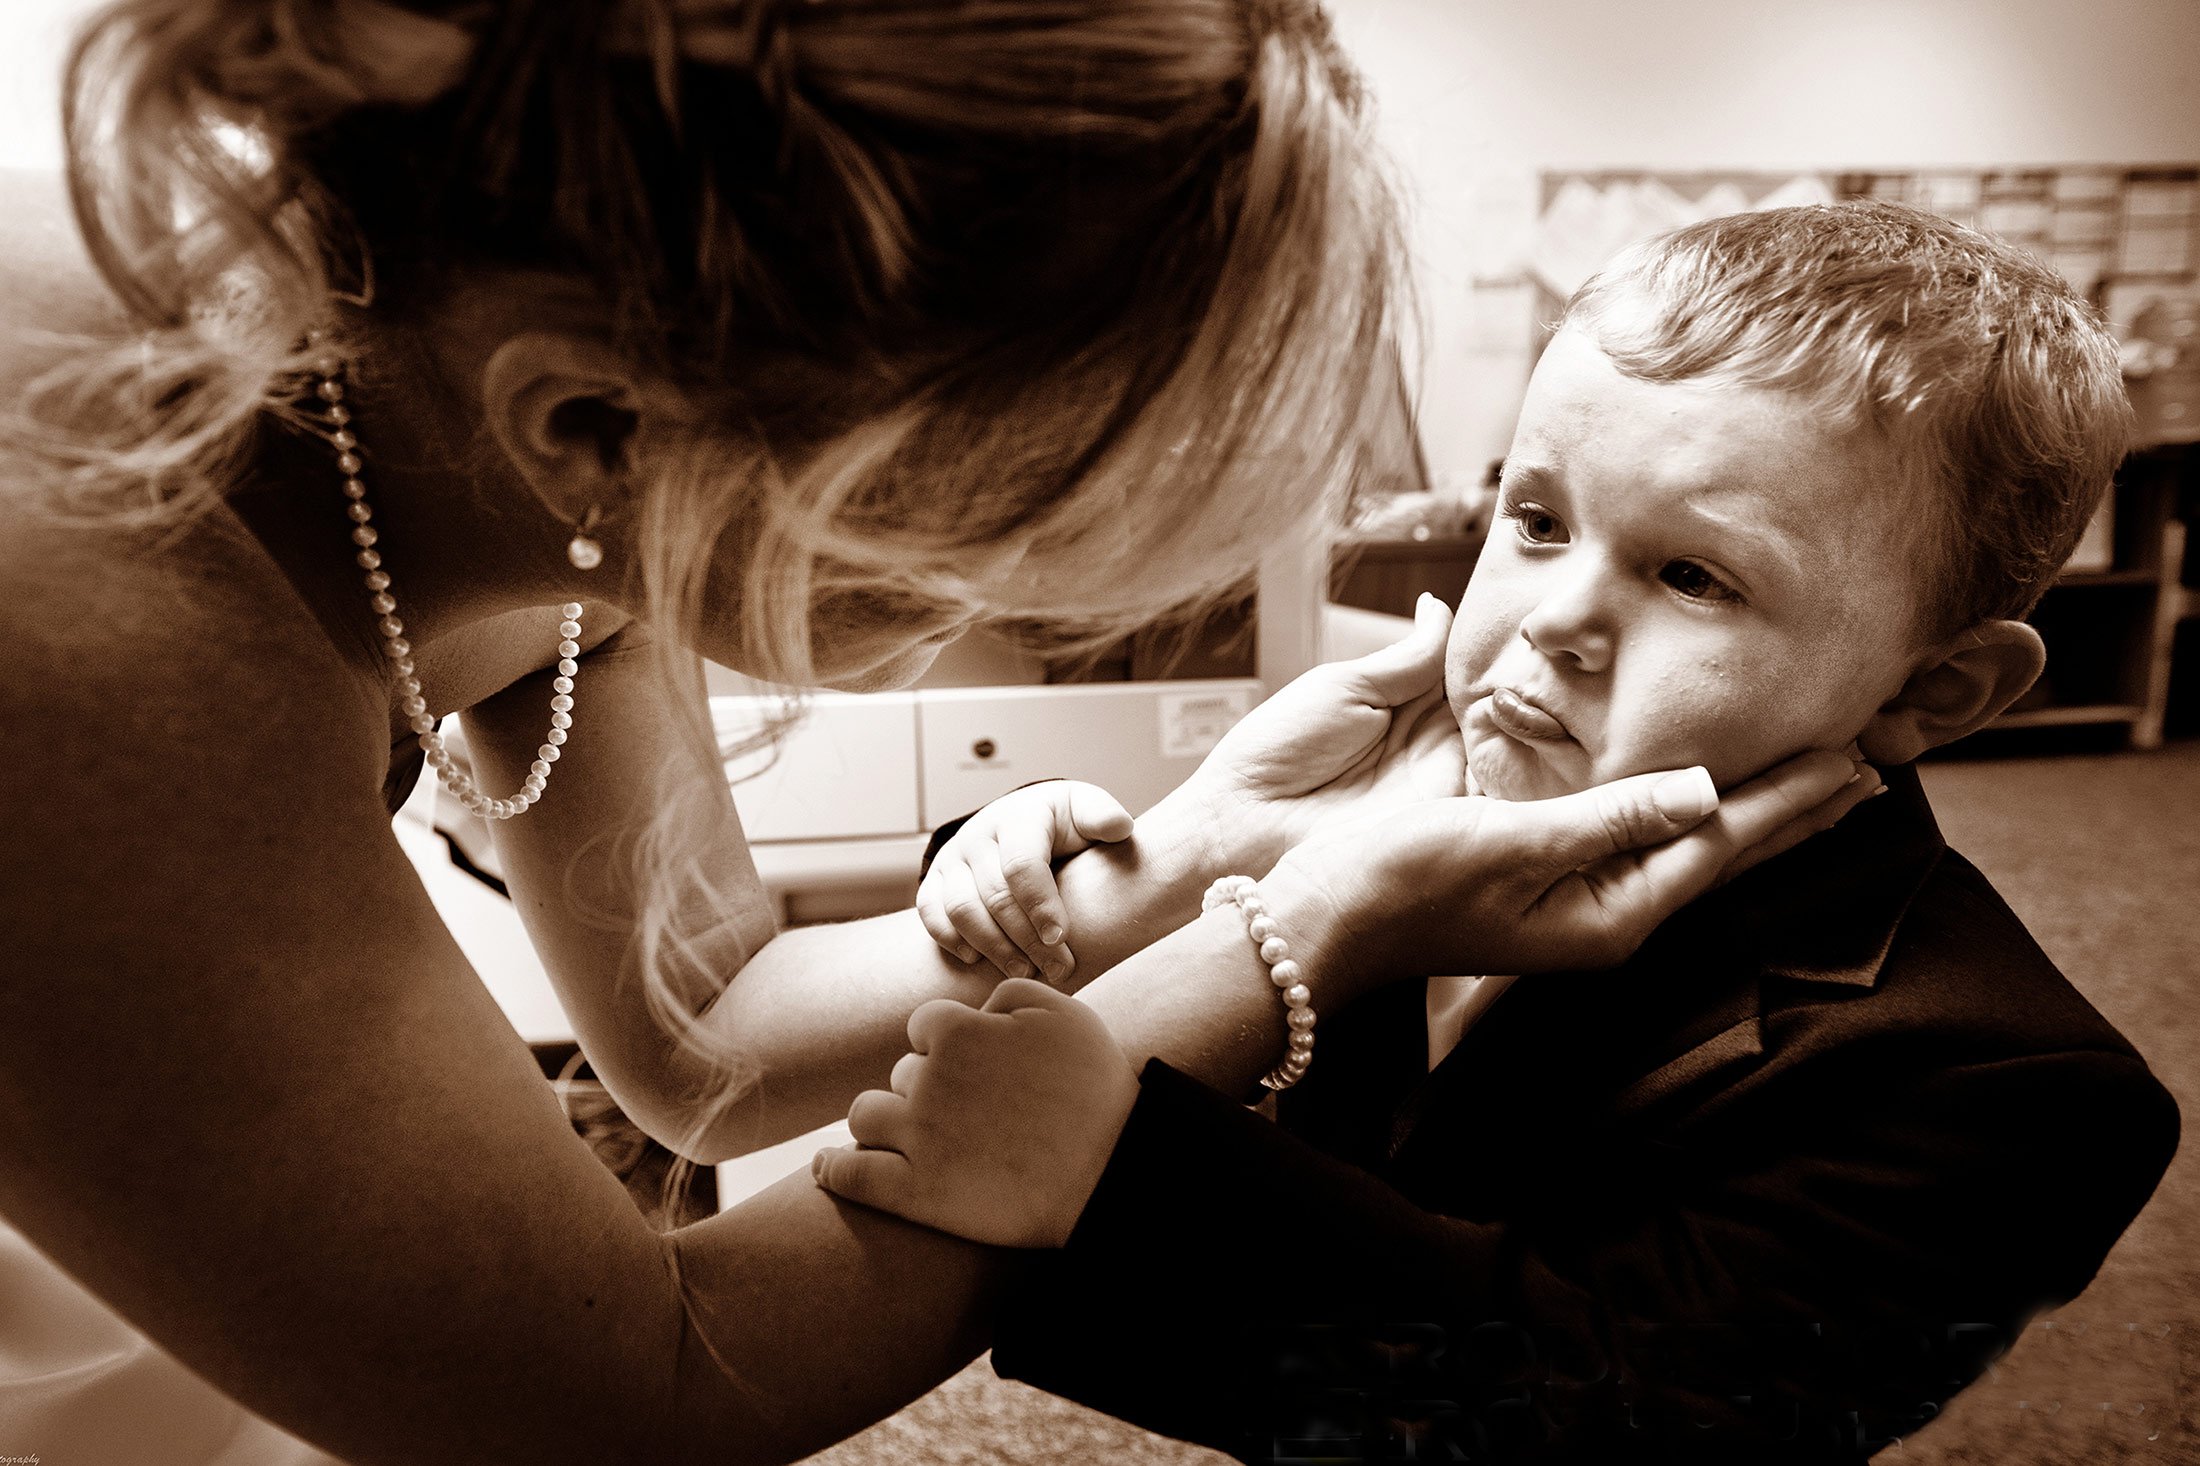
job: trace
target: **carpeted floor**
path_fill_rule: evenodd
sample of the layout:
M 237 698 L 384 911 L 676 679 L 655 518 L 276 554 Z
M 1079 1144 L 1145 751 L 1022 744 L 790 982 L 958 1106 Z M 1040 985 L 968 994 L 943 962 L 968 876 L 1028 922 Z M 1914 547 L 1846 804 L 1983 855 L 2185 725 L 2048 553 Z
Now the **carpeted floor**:
M 2191 1140 L 2200 1118 L 2200 742 L 2184 742 L 2154 753 L 1952 760 L 1928 765 L 1924 779 L 1950 842 L 1984 870 L 2079 989 L 2136 1044 L 2181 1103 L 2188 1137 L 2160 1189 L 2083 1296 L 2040 1321 L 1991 1375 L 1960 1396 L 1931 1428 L 1878 1458 L 1946 1466 L 2200 1466 L 2200 1147 Z M 1224 1458 L 1154 1436 L 997 1377 L 982 1361 L 894 1418 L 812 1460 L 815 1466 L 1212 1466 Z
M 1905 1449 L 1907 1458 L 1947 1466 L 2039 1466 L 2200 1462 L 2200 1142 L 2200 794 L 2200 743 L 2182 742 L 2150 754 L 1949 762 L 1927 766 L 1926 783 L 1949 841 L 1985 871 L 2074 984 L 2135 1044 L 2176 1097 L 2185 1117 L 2185 1141 L 2153 1200 L 2125 1235 L 2088 1292 L 2035 1325 L 1995 1373 L 1955 1399 L 1945 1417 Z

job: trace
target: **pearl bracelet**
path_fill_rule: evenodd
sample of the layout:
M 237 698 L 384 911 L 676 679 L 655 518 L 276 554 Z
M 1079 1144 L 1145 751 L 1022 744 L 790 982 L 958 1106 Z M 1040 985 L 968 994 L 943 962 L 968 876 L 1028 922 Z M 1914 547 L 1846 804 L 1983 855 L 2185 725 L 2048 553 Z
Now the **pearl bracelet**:
M 1303 1078 L 1311 1064 L 1316 1016 L 1311 1004 L 1311 991 L 1302 980 L 1302 971 L 1279 930 L 1253 877 L 1228 874 L 1215 880 L 1202 898 L 1203 913 L 1234 900 L 1247 918 L 1248 932 L 1286 1006 L 1290 1030 L 1289 1047 L 1284 1061 L 1259 1081 L 1273 1092 L 1289 1088 Z

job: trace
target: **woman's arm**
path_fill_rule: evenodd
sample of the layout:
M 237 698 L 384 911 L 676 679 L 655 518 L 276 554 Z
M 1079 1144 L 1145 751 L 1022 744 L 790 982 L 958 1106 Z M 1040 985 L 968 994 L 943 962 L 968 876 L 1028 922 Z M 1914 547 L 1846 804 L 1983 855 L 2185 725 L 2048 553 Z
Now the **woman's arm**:
M 1285 1051 L 1285 1010 L 1235 908 L 1225 907 L 1192 921 L 1114 966 L 1078 994 L 1134 1065 L 1155 1059 L 1206 1087 L 1195 1129 L 1163 1148 L 1162 1163 L 1210 1172 L 1198 1194 L 1230 1189 L 1217 1178 L 1266 1165 L 1265 1141 L 1234 1154 L 1248 1138 L 1273 1136 L 1275 1127 L 1220 1097 L 1245 1095 Z M 910 1390 L 982 1342 L 996 1299 L 1020 1298 L 1018 1345 L 1032 1358 L 1034 1319 L 1046 1311 L 1029 1289 L 1030 1255 L 948 1244 L 939 1232 L 895 1229 L 881 1213 L 833 1200 L 801 1176 L 765 1194 L 780 1226 L 770 1236 L 800 1287 L 769 1281 L 772 1297 L 809 1300 L 809 1313 L 835 1318 L 890 1308 L 904 1374 L 883 1383 L 843 1360 L 821 1366 L 855 1398 Z M 1518 828 L 1486 827 L 1488 877 L 1452 910 L 1465 942 L 1542 944 L 1555 951 L 1614 938 L 1588 918 L 1561 909 L 1542 922 L 1502 914 L 1523 897 L 1499 877 L 1531 847 L 1572 839 L 1583 853 L 1687 826 L 1656 813 L 1653 780 L 1626 781 L 1563 803 L 1527 807 Z M 1722 813 L 1660 859 L 1637 864 L 1640 883 L 1618 887 L 1609 917 L 1640 936 L 1663 914 L 1701 891 L 1741 851 L 1760 846 L 1802 811 L 1823 822 L 1846 805 L 1836 795 L 1847 761 L 1829 757 L 1799 760 L 1730 796 Z M 1277 906 L 1326 1008 L 1343 1006 L 1389 969 L 1351 949 L 1352 935 L 1335 920 L 1335 906 L 1300 865 L 1272 883 Z M 1233 1288 L 1284 1298 L 1308 1261 L 1292 1228 L 1269 1226 L 1243 1262 L 1215 1267 L 1208 1297 Z M 1319 1165 L 1302 1174 L 1285 1165 L 1258 1196 L 1286 1195 L 1329 1216 L 1411 1213 L 1370 1180 L 1338 1185 Z M 1382 1251 L 1388 1240 L 1326 1258 L 1348 1280 L 1387 1266 L 1386 1278 L 1415 1279 L 1411 1262 L 1443 1256 L 1451 1223 L 1404 1219 L 1389 1231 L 1401 1249 L 1385 1261 L 1360 1254 Z M 1103 1214 L 1109 1236 L 1136 1210 L 1163 1233 L 1185 1214 L 1157 1189 L 1115 1184 Z M 1101 1286 L 1074 1295 L 1120 1346 L 1140 1330 L 1136 1304 L 1100 1316 Z M 680 1233 L 691 1279 L 731 1265 L 738 1254 L 692 1249 L 705 1229 Z M 1210 1240 L 1227 1251 L 1240 1222 L 1259 1229 L 1258 1203 L 1216 1208 L 1230 1221 Z M 754 1305 L 745 1302 L 704 1319 L 713 1338 L 733 1337 Z M 1141 1242 L 1110 1251 L 1107 1267 L 1136 1273 Z M 1179 1260 L 1192 1272 L 1213 1262 L 1204 1237 Z M 1048 1263 L 1046 1288 L 1076 1291 L 1075 1275 Z M 978 1144 L 981 1126 L 953 1126 L 955 1144 L 966 1155 Z M 1047 1153 L 1059 1157 L 1070 1123 L 1046 1137 Z M 1125 1166 L 1157 1150 L 1143 1139 L 1126 1151 Z M 1054 1349 L 1074 1330 L 1054 1328 L 1043 1335 Z M 785 1362 L 764 1356 L 753 1367 L 780 1370 Z M 1184 1311 L 1188 1348 L 1201 1337 Z M 1121 1296 L 1151 1297 L 1167 1290 L 1158 1285 Z M 1153 1380 L 1122 1359 L 1145 1389 Z M 1390 1296 L 1369 1285 L 1368 1298 L 1386 1303 Z M 1240 1403 L 1216 1396 L 1218 1413 Z M 1138 1100 L 1143 1112 L 1169 1099 Z
M 702 873 L 730 920 L 701 946 L 726 988 L 693 999 L 707 1032 L 755 1082 L 700 1135 L 694 1129 L 724 1090 L 722 1071 L 672 1042 L 622 969 L 637 907 L 630 858 L 605 835 L 637 825 L 655 797 L 654 771 L 677 750 L 674 719 L 641 626 L 632 623 L 586 657 L 578 680 L 576 725 L 545 798 L 522 819 L 496 825 L 496 838 L 518 909 L 597 1070 L 628 1113 L 653 1135 L 698 1158 L 722 1158 L 837 1119 L 857 1092 L 880 1083 L 902 1050 L 908 1014 L 934 997 L 980 1003 L 995 981 L 990 966 L 966 967 L 940 954 L 912 912 L 779 934 L 722 778 L 703 778 L 688 795 L 690 816 L 708 827 Z M 1441 699 L 1442 656 L 1451 617 L 1441 603 L 1424 596 L 1410 634 L 1373 654 L 1315 668 L 1266 701 L 1228 735 L 1191 779 L 1138 819 L 1130 839 L 1085 852 L 1059 871 L 1060 895 L 1073 915 L 1078 969 L 1058 984 L 1073 991 L 1192 918 L 1206 882 L 1227 871 L 1263 872 L 1309 831 L 1348 812 L 1459 793 L 1462 753 Z M 549 692 L 547 671 L 485 701 L 466 715 L 470 738 L 488 788 L 516 787 L 536 753 Z M 700 672 L 684 695 L 702 699 Z
M 788 1461 L 883 1413 L 959 1365 L 978 1346 L 995 1254 L 835 1202 L 800 1178 L 712 1221 L 660 1238 L 570 1129 L 534 1065 L 437 920 L 376 799 L 387 754 L 378 704 L 293 625 L 263 626 L 281 591 L 253 586 L 232 598 L 195 588 L 147 612 L 129 652 L 26 637 L 0 706 L 9 727 L 74 727 L 97 735 L 45 741 L 38 758 L 0 762 L 0 952 L 0 1209 L 38 1245 L 180 1360 L 250 1406 L 350 1461 Z M 1092 996 L 1129 1034 L 1187 1016 L 1152 1052 L 1227 1089 L 1272 1060 L 1274 1000 L 1234 937 L 1200 922 L 1177 945 L 1112 972 Z M 53 625 L 111 625 L 114 609 L 86 605 Z M 49 584 L 47 601 L 113 589 Z
M 40 760 L 0 764 L 0 802 L 16 815 L 0 833 L 0 1079 L 0 1209 L 40 1247 L 179 1359 L 247 1405 L 355 1462 L 782 1461 L 801 1457 L 922 1392 L 980 1349 L 1001 1255 L 834 1200 L 801 1176 L 724 1215 L 661 1238 L 573 1133 L 528 1055 L 443 930 L 374 799 L 385 749 L 343 679 L 321 664 L 284 665 L 178 608 L 161 623 L 187 651 L 76 666 L 31 648 L 27 681 L 77 680 L 71 704 L 5 707 L 21 727 L 72 718 L 104 738 L 53 741 Z M 1175 967 L 1166 954 L 1130 974 L 1206 1013 L 1229 1008 L 1200 984 L 1236 988 L 1252 973 Z M 1168 1051 L 1172 1061 L 1226 1083 L 1198 1041 Z M 145 778 L 145 749 L 165 749 L 160 778 Z
M 0 1211 L 59 1264 L 184 1363 L 251 1407 L 344 1459 L 360 1463 L 757 1462 L 793 1460 L 890 1411 L 971 1357 L 984 1251 L 829 1201 L 804 1184 L 668 1239 L 656 1234 L 568 1124 L 535 1064 L 445 932 L 379 808 L 381 710 L 327 654 L 295 650 L 290 627 L 256 635 L 254 603 L 217 617 L 196 591 L 147 614 L 141 655 L 26 638 L 0 704 L 7 726 L 76 729 L 0 766 L 0 1130 Z M 725 1318 L 710 1340 L 739 1378 L 722 1375 L 691 1326 L 674 1267 L 717 1291 Z M 119 613 L 87 606 L 73 623 L 110 625 Z
M 638 908 L 630 849 L 610 836 L 639 826 L 656 796 L 655 772 L 665 758 L 683 756 L 648 646 L 632 628 L 587 656 L 577 680 L 575 726 L 544 798 L 522 818 L 495 825 L 495 836 L 515 905 L 596 1070 L 626 1112 L 655 1137 L 699 1159 L 721 1159 L 839 1119 L 856 1093 L 882 1081 L 904 1047 L 907 1016 L 933 997 L 981 1003 L 996 979 L 990 967 L 968 968 L 941 953 L 910 910 L 866 920 L 782 932 L 749 853 L 724 779 L 702 779 L 692 788 L 690 815 L 709 829 L 702 872 L 731 921 L 703 943 L 726 989 L 696 1005 L 711 1036 L 755 1082 L 701 1137 L 692 1128 L 723 1084 L 722 1071 L 679 1046 L 649 1011 L 634 976 L 622 974 Z M 1197 912 L 1197 874 L 1186 857 L 1194 845 L 1162 810 L 1120 851 L 1079 871 L 1073 885 L 1083 910 L 1108 913 L 1107 936 L 1093 939 L 1110 963 Z M 547 672 L 521 681 L 466 714 L 469 740 L 485 788 L 516 788 L 539 744 L 550 691 Z

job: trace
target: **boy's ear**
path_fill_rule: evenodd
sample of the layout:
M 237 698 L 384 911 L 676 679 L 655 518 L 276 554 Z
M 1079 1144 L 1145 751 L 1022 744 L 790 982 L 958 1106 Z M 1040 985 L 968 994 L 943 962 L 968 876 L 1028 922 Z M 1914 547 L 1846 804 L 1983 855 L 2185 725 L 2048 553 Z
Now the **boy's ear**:
M 1929 749 L 1951 742 L 1988 723 L 2031 687 L 2045 667 L 2046 651 L 2037 630 L 2020 621 L 1994 620 L 1978 624 L 1944 644 L 1911 675 L 1899 692 L 1876 713 L 1858 740 L 1865 759 L 1882 766 L 1909 762 Z

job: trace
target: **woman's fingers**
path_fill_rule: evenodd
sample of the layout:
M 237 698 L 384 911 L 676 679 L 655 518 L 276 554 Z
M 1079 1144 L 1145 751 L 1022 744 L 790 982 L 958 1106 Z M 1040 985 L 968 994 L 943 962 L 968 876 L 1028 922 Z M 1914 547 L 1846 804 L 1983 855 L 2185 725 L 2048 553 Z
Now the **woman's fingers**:
M 1395 709 L 1379 755 L 1383 771 L 1412 766 L 1417 776 L 1426 774 L 1432 757 L 1456 764 L 1459 777 L 1428 780 L 1424 797 L 1445 797 L 1463 793 L 1464 749 L 1458 725 L 1451 713 L 1441 679 L 1435 685 Z
M 1441 683 L 1452 612 L 1440 599 L 1424 593 L 1416 603 L 1413 626 L 1398 642 L 1348 662 L 1333 664 L 1333 669 L 1372 706 L 1394 707 Z
M 1728 862 L 1764 843 L 1796 823 L 1823 817 L 1831 809 L 1843 813 L 1879 786 L 1876 776 L 1862 777 L 1867 769 L 1840 752 L 1814 751 L 1796 756 L 1726 793 L 1721 802 L 1715 832 L 1718 841 L 1726 846 Z
M 1500 807 L 1531 821 L 1540 864 L 1555 870 L 1575 870 L 1613 856 L 1674 844 L 1679 854 L 1659 857 L 1676 875 L 1702 869 L 1706 885 L 1737 857 L 1798 819 L 1812 818 L 1848 786 L 1858 767 L 1843 754 L 1814 750 L 1799 755 L 1721 796 L 1703 768 L 1633 776 L 1559 798 Z
M 1736 859 L 1801 818 L 1810 818 L 1848 789 L 1858 770 L 1846 756 L 1822 751 L 1803 754 L 1729 792 L 1719 803 L 1716 817 L 1703 820 L 1681 836 L 1648 848 L 1620 851 L 1612 858 L 1585 871 L 1592 894 L 1615 928 L 1632 945 L 1673 912 L 1718 884 Z
M 1338 968 L 1337 990 L 1349 993 L 1361 982 L 1416 971 L 1538 972 L 1607 966 L 1624 959 L 1662 920 L 1712 887 L 1743 853 L 1801 836 L 1792 828 L 1798 821 L 1824 823 L 1854 800 L 1857 791 L 1843 792 L 1857 769 L 1844 754 L 1817 752 L 1799 756 L 1721 797 L 1701 768 L 1636 776 L 1555 799 L 1517 803 L 1478 798 L 1429 800 L 1352 817 L 1292 850 L 1269 878 L 1302 909 L 1295 918 L 1323 935 L 1309 939 Z
M 1563 874 L 1618 854 L 1665 842 L 1695 827 L 1719 807 L 1720 798 L 1706 769 L 1699 768 L 1629 777 L 1557 798 L 1491 807 L 1507 821 L 1526 821 L 1525 849 L 1539 873 Z
M 1408 742 L 1399 756 L 1411 773 L 1412 789 L 1422 798 L 1456 797 L 1465 794 L 1465 749 L 1458 724 L 1439 686 L 1427 709 L 1419 715 L 1409 733 Z
M 1858 805 L 1886 788 L 1876 769 L 1865 763 L 1856 763 L 1854 776 L 1831 796 L 1813 807 L 1803 808 L 1763 838 L 1741 849 L 1723 868 L 1717 880 L 1722 884 L 1761 862 L 1786 851 L 1810 837 L 1832 827 Z
M 1633 776 L 1555 799 L 1512 804 L 1481 804 L 1488 829 L 1507 829 L 1533 903 L 1551 922 L 1548 956 L 1602 965 L 1621 960 L 1664 919 L 1715 885 L 1736 857 L 1835 796 L 1856 771 L 1844 755 L 1816 751 L 1799 756 L 1721 797 L 1703 768 Z

